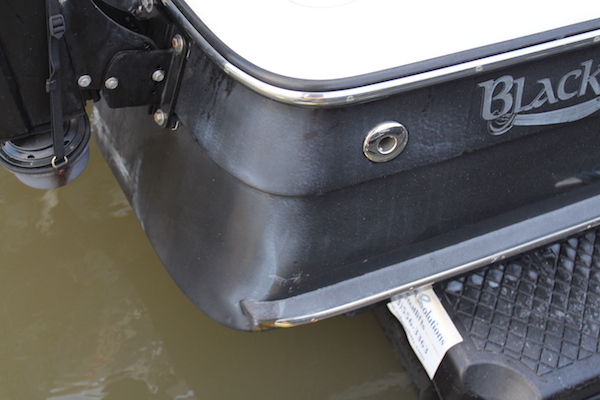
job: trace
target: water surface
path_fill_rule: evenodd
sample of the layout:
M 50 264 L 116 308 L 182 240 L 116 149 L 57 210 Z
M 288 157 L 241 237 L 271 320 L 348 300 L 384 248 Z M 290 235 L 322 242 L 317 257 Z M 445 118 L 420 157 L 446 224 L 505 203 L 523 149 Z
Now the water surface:
M 87 170 L 74 182 L 59 190 L 42 191 L 26 187 L 7 171 L 0 170 L 0 399 L 104 400 L 127 399 L 215 399 L 219 400 L 262 399 L 306 399 L 350 400 L 415 399 L 415 395 L 402 368 L 393 356 L 387 341 L 370 312 L 352 318 L 338 317 L 311 325 L 256 334 L 235 331 L 218 325 L 193 306 L 170 279 L 148 242 L 124 196 L 96 148 L 92 145 L 92 157 Z

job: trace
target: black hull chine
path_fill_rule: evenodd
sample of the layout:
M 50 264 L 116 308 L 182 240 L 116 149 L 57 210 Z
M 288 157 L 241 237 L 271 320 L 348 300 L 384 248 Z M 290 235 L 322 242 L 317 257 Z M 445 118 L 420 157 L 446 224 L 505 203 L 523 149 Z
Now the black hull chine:
M 238 329 L 255 330 L 279 321 L 278 326 L 286 326 L 284 321 L 298 319 L 297 324 L 319 318 L 319 313 L 337 309 L 345 311 L 379 301 L 414 282 L 424 282 L 461 265 L 473 268 L 490 256 L 573 227 L 584 230 L 598 208 L 597 184 L 581 185 L 575 190 L 562 190 L 549 197 L 536 186 L 544 187 L 543 181 L 518 179 L 515 169 L 544 177 L 547 169 L 534 157 L 526 157 L 531 148 L 548 152 L 546 139 L 526 138 L 519 164 L 503 163 L 482 153 L 472 154 L 469 169 L 459 160 L 450 160 L 439 165 L 387 177 L 323 194 L 304 196 L 284 196 L 269 193 L 246 184 L 229 173 L 212 160 L 183 123 L 177 131 L 165 130 L 155 125 L 145 109 L 112 110 L 99 103 L 93 117 L 99 144 L 119 180 L 153 245 L 175 281 L 199 308 L 219 322 Z M 558 153 L 553 161 L 572 168 L 581 161 L 582 152 L 597 152 L 596 132 L 591 131 L 581 147 Z M 514 231 L 493 232 L 524 220 Z M 487 161 L 497 167 L 492 170 L 479 167 Z M 559 131 L 546 137 L 566 138 Z M 576 206 L 568 205 L 577 201 L 584 202 Z
M 600 130 L 596 73 L 600 60 L 600 47 L 590 46 L 497 71 L 479 74 L 366 103 L 334 108 L 307 108 L 265 98 L 228 75 L 196 46 L 191 44 L 174 107 L 179 129 L 165 129 L 157 125 L 146 107 L 111 109 L 103 102 L 95 104 L 93 119 L 100 147 L 121 184 L 152 243 L 174 280 L 199 308 L 219 322 L 237 329 L 258 330 L 274 326 L 291 326 L 358 309 L 386 299 L 410 287 L 439 280 L 596 225 L 600 220 Z M 386 121 L 396 121 L 407 128 L 407 146 L 395 159 L 374 163 L 362 153 L 366 134 Z

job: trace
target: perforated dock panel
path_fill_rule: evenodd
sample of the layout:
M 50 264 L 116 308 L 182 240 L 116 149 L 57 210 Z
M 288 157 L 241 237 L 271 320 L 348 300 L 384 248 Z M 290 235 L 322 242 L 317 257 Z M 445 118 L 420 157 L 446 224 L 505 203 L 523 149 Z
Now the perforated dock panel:
M 595 229 L 489 266 L 451 280 L 436 284 L 434 288 L 465 340 L 448 352 L 434 379 L 434 386 L 441 398 L 528 399 L 587 399 L 600 393 L 600 232 Z M 423 397 L 432 398 L 434 392 L 428 380 L 424 379 L 410 352 L 400 327 L 380 311 L 380 317 L 396 349 L 410 368 L 417 384 L 422 389 Z

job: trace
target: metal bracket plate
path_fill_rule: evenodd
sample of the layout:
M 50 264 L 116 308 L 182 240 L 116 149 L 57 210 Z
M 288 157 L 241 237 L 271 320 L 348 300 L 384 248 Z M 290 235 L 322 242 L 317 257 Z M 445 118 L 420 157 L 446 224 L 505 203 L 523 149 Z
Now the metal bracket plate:
M 173 50 L 138 51 L 122 51 L 117 53 L 109 63 L 104 76 L 105 87 L 102 92 L 109 107 L 114 108 L 148 105 L 160 105 L 162 101 L 162 96 L 170 69 Z M 115 86 L 110 86 L 111 82 Z
M 159 110 L 164 115 L 162 127 L 175 127 L 176 121 L 173 111 L 182 69 L 187 53 L 187 42 L 158 4 L 154 7 L 143 7 L 143 13 L 134 7 L 130 10 L 126 1 L 80 0 L 76 2 L 65 2 L 62 6 L 66 22 L 71 28 L 66 39 L 79 86 L 89 98 L 97 100 L 100 90 L 111 108 L 132 107 L 148 105 L 152 107 L 151 112 Z

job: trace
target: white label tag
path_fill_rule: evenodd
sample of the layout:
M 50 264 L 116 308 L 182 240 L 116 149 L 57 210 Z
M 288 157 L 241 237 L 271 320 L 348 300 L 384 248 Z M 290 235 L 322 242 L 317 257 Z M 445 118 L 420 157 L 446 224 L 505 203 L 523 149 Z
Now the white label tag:
M 431 380 L 434 376 L 444 356 L 449 349 L 463 340 L 460 334 L 436 295 L 431 286 L 426 286 L 395 297 L 388 305 L 389 310 L 396 316 L 404 328 L 411 346 L 424 367 Z

